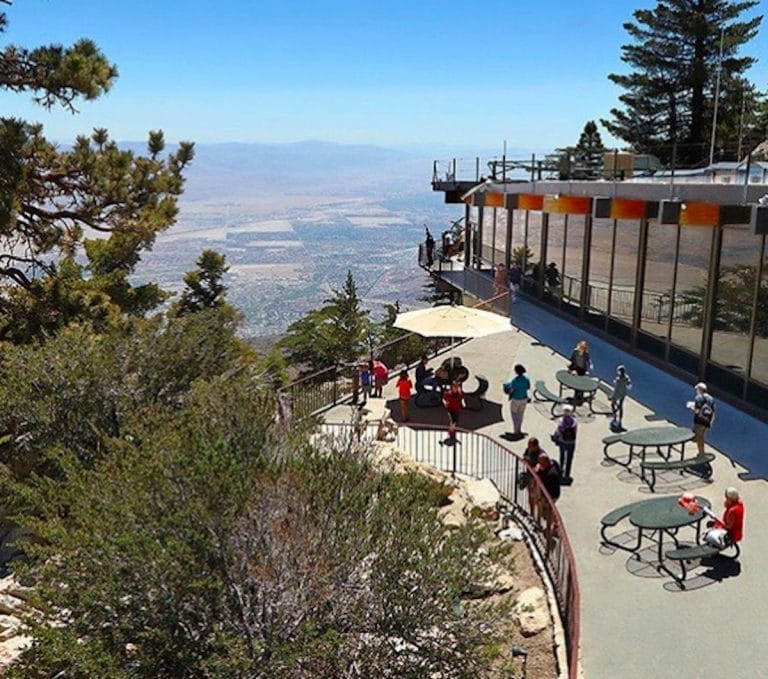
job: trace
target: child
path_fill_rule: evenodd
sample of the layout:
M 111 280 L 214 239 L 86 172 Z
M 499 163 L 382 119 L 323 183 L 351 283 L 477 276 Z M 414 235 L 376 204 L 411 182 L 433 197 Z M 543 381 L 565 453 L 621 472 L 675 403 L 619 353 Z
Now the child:
M 371 395 L 373 376 L 368 363 L 365 363 L 360 366 L 360 380 L 363 396 L 363 401 L 362 405 L 366 404 L 368 399 Z
M 631 380 L 624 366 L 622 365 L 617 367 L 617 373 L 613 383 L 613 394 L 611 398 L 611 406 L 613 417 L 610 426 L 611 430 L 619 432 L 624 430 L 622 425 L 623 413 L 623 403 L 629 389 L 631 389 Z
M 461 411 L 464 395 L 462 390 L 458 381 L 454 380 L 449 390 L 445 392 L 443 399 L 445 407 L 449 416 L 449 424 L 448 437 L 449 441 L 455 442 L 456 439 L 455 434 L 457 425 Z
M 404 422 L 409 422 L 409 402 L 411 395 L 413 386 L 406 370 L 401 370 L 396 386 L 398 390 L 402 418 Z

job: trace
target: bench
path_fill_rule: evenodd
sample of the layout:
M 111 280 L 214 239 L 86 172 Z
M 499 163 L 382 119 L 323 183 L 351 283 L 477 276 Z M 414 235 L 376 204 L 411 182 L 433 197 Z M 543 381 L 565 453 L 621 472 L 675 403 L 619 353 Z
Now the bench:
M 484 399 L 489 387 L 489 381 L 484 375 L 476 375 L 475 378 L 478 383 L 476 389 L 471 392 L 466 392 L 464 393 L 466 409 L 470 410 L 482 410 L 484 407 Z M 473 402 L 473 406 L 469 404 Z
M 690 471 L 705 479 L 711 478 L 713 472 L 711 462 L 715 459 L 715 455 L 711 453 L 705 453 L 694 457 L 671 461 L 645 461 L 641 462 L 642 477 L 648 484 L 651 491 L 654 491 L 654 487 L 656 482 L 656 472 L 671 470 Z M 651 471 L 651 476 L 650 481 L 645 474 L 646 471 Z
M 635 552 L 639 549 L 642 536 L 642 530 L 638 528 L 638 533 L 637 544 L 632 548 L 626 546 L 615 542 L 609 539 L 605 533 L 606 529 L 615 526 L 621 521 L 628 517 L 635 507 L 643 503 L 643 501 L 628 504 L 613 510 L 601 518 L 601 539 L 602 544 L 611 546 L 631 552 Z
M 684 589 L 684 582 L 687 576 L 687 569 L 686 565 L 692 561 L 717 555 L 722 555 L 727 558 L 736 559 L 740 556 L 740 548 L 738 543 L 733 543 L 722 549 L 709 545 L 697 545 L 678 548 L 665 552 L 665 558 L 670 560 L 679 562 L 680 567 L 682 572 L 681 576 L 675 578 L 680 587 Z M 731 555 L 722 554 L 722 552 L 730 548 L 734 549 L 735 553 Z
M 544 381 L 535 381 L 535 387 L 533 393 L 535 399 L 540 402 L 552 402 L 551 413 L 553 417 L 556 416 L 555 410 L 558 405 L 563 405 L 569 403 L 568 399 L 553 393 L 547 387 Z
M 608 448 L 612 445 L 621 441 L 622 437 L 622 433 L 605 436 L 602 440 L 604 447 L 603 451 L 604 453 L 604 458 L 610 461 L 620 464 L 624 465 L 625 463 L 619 461 L 611 457 L 608 453 Z
M 598 385 L 598 390 L 605 394 L 610 401 L 613 397 L 614 391 L 613 387 L 606 383 L 599 380 Z

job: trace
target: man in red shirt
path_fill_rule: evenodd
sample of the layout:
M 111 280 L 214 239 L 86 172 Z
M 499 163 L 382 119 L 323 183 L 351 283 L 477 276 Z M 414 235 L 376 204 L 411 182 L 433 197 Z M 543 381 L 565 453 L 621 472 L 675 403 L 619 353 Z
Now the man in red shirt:
M 461 410 L 464 396 L 463 392 L 458 381 L 453 380 L 450 389 L 446 391 L 443 397 L 444 404 L 449 417 L 449 425 L 448 436 L 449 440 L 455 441 L 455 433 Z
M 743 536 L 744 506 L 740 499 L 738 491 L 734 487 L 730 487 L 725 490 L 724 510 L 722 519 L 718 519 L 710 511 L 705 510 L 714 520 L 707 525 L 712 527 L 705 534 L 705 542 L 714 546 L 723 548 L 741 541 Z

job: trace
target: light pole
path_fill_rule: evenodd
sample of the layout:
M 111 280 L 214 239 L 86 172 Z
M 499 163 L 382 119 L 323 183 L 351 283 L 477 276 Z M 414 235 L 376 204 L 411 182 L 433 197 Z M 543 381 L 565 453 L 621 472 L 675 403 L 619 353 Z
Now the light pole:
M 718 113 L 719 99 L 721 79 L 724 41 L 724 33 L 725 27 L 723 26 L 720 33 L 720 41 L 718 67 L 716 82 L 715 98 L 714 105 L 710 147 L 709 160 L 710 167 L 713 163 L 716 135 L 716 129 Z

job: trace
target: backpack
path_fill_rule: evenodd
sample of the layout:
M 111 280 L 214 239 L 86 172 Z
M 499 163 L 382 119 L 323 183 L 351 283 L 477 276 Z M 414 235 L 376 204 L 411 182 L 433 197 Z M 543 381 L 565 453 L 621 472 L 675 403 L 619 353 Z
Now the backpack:
M 696 415 L 697 423 L 710 427 L 711 425 L 714 414 L 714 402 L 708 395 L 704 397 L 704 401 Z
M 576 439 L 576 429 L 575 422 L 569 426 L 567 425 L 562 428 L 560 436 L 561 436 L 561 441 L 567 443 L 574 442 Z

